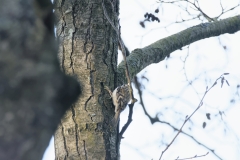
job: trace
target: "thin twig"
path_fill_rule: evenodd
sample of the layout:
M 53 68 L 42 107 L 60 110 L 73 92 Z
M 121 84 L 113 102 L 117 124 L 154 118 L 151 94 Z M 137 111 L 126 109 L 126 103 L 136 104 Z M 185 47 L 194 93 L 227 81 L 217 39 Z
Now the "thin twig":
M 159 160 L 161 160 L 162 157 L 164 153 L 172 144 L 180 133 L 181 131 L 182 133 L 182 129 L 186 123 L 196 112 L 203 104 L 203 101 L 207 93 L 216 85 L 218 80 L 221 79 L 221 85 L 222 83 L 221 87 L 222 86 L 225 80 L 224 77 L 224 75 L 228 75 L 228 73 L 225 73 L 223 74 L 218 78 L 215 80 L 215 82 L 210 88 L 206 87 L 206 90 L 198 106 L 192 113 L 190 116 L 186 116 L 185 120 L 178 132 L 171 142 L 169 143 L 165 149 L 166 150 L 163 150 L 160 156 Z
M 116 32 L 118 35 L 118 30 L 111 20 L 110 19 L 108 15 L 104 4 L 104 0 L 103 0 L 102 5 L 105 17 L 106 17 L 108 21 Z
M 129 110 L 128 121 L 127 122 L 123 127 L 119 134 L 119 138 L 121 139 L 124 137 L 122 137 L 124 133 L 132 121 L 132 117 L 133 109 L 134 104 L 129 104 Z
M 200 156 L 196 155 L 192 157 L 186 158 L 182 158 L 180 159 L 178 158 L 174 160 L 184 160 L 198 158 L 203 157 L 208 155 L 209 153 L 208 151 L 207 153 L 203 155 L 198 155 Z
M 129 86 L 129 88 L 131 99 L 131 104 L 133 104 L 137 101 L 134 97 L 133 95 L 133 91 L 131 83 L 131 80 L 129 74 L 128 65 L 126 59 L 126 53 L 124 44 L 120 36 L 120 26 L 119 29 L 116 27 L 109 17 L 106 11 L 105 5 L 104 4 L 104 0 L 103 0 L 102 5 L 105 17 L 106 17 L 108 21 L 116 32 L 118 37 L 118 40 L 120 44 L 122 51 L 123 58 L 125 63 L 125 68 L 126 66 L 125 71 L 126 75 Z
M 203 11 L 200 7 L 198 0 L 195 0 L 192 2 L 188 0 L 184 0 L 172 1 L 167 1 L 159 0 L 160 3 L 168 3 L 173 4 L 181 2 L 186 2 L 192 5 L 195 8 L 193 8 L 190 6 L 193 10 L 197 10 L 198 11 L 202 14 L 204 18 L 208 20 L 210 22 L 217 21 L 221 16 L 227 12 L 228 12 L 235 9 L 236 8 L 240 6 L 240 4 L 237 5 L 227 10 L 226 10 L 223 8 L 221 0 L 220 1 L 221 13 L 217 16 L 212 18 L 210 17 L 204 12 Z M 184 11 L 186 11 L 189 15 L 188 9 L 187 11 L 187 7 Z M 178 6 L 180 7 L 179 4 Z
M 121 27 L 116 27 L 109 17 L 106 10 L 104 3 L 104 0 L 102 1 L 102 5 L 104 13 L 104 14 L 108 21 L 116 32 L 118 37 L 118 41 L 122 50 L 122 53 L 125 64 L 125 72 L 129 86 L 129 91 L 131 100 L 131 104 L 129 104 L 129 114 L 127 123 L 126 123 L 122 129 L 119 134 L 120 134 L 119 139 L 119 144 L 122 137 L 122 136 L 130 124 L 132 120 L 132 111 L 134 104 L 134 103 L 138 100 L 134 98 L 133 91 L 131 83 L 131 80 L 129 74 L 128 65 L 126 59 L 126 53 L 125 46 L 121 38 L 121 34 L 120 31 Z M 113 8 L 112 8 L 114 13 L 115 13 L 114 8 Z M 111 2 L 112 6 L 113 7 L 113 5 Z
M 135 83 L 135 85 L 138 91 L 140 99 L 140 102 L 139 102 L 143 108 L 145 114 L 150 120 L 152 124 L 156 123 L 157 122 L 168 125 L 169 126 L 175 131 L 179 131 L 179 129 L 175 127 L 171 124 L 168 122 L 160 120 L 158 116 L 156 115 L 155 117 L 151 117 L 148 113 L 145 107 L 142 97 L 142 92 L 140 88 L 140 84 L 139 84 L 137 76 L 134 77 Z M 200 142 L 192 136 L 187 133 L 183 131 L 180 132 L 190 138 L 195 142 L 208 150 L 214 155 L 218 158 L 221 159 L 221 157 L 220 156 L 216 154 L 214 150 L 208 147 Z

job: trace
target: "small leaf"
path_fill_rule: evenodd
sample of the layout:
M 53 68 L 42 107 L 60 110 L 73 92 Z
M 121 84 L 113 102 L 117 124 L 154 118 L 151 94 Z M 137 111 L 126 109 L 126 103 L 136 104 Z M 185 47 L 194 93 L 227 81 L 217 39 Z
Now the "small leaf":
M 220 111 L 219 112 L 219 113 L 222 117 L 222 112 Z
M 230 73 L 224 73 L 224 75 L 228 75 Z
M 141 20 L 139 24 L 144 28 L 145 28 L 145 26 L 144 21 L 143 23 Z
M 189 118 L 188 117 L 188 115 L 186 115 L 185 119 Z
M 147 11 L 144 15 L 145 19 L 146 17 L 147 19 L 148 13 Z
M 202 127 L 205 128 L 206 126 L 206 122 L 203 122 L 203 123 Z
M 210 113 L 206 113 L 206 116 L 208 120 L 211 120 L 210 115 Z
M 230 102 L 231 103 L 235 104 L 233 103 L 235 103 L 235 99 L 231 99 Z
M 224 77 L 222 77 L 221 82 L 221 88 L 222 88 L 224 81 Z
M 159 11 L 159 9 L 157 9 L 156 8 L 155 13 L 158 13 Z

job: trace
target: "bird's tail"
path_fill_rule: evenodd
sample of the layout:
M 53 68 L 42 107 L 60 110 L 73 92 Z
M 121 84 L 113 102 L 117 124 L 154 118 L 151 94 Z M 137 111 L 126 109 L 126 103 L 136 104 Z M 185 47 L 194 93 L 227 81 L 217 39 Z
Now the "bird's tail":
M 119 122 L 120 111 L 117 111 L 115 114 L 114 119 L 113 117 L 111 124 L 112 122 L 112 125 L 114 128 L 117 127 L 118 122 Z

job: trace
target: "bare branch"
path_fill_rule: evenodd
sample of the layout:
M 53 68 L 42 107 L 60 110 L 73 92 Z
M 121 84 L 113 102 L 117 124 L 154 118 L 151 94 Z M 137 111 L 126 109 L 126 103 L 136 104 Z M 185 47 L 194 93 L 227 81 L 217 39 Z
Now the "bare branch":
M 208 151 L 207 153 L 203 155 L 198 155 L 200 156 L 196 155 L 192 157 L 186 158 L 182 158 L 180 159 L 178 158 L 174 160 L 182 160 L 193 159 L 203 157 L 208 155 L 209 153 Z
M 180 49 L 185 46 L 202 39 L 221 35 L 225 33 L 234 33 L 240 30 L 240 15 L 233 17 L 223 20 L 210 23 L 203 23 L 196 26 L 191 27 L 185 30 L 171 36 L 162 39 L 144 48 L 140 49 L 135 49 L 127 58 L 128 65 L 128 69 L 130 72 L 130 78 L 134 77 L 138 73 L 147 66 L 153 63 L 158 63 L 163 60 L 168 56 L 174 51 Z M 126 80 L 124 75 L 125 69 L 125 62 L 121 62 L 118 67 L 118 82 L 123 84 Z
M 204 18 L 208 20 L 208 22 L 212 22 L 217 21 L 220 17 L 221 16 L 227 12 L 228 12 L 235 9 L 236 8 L 240 6 L 240 4 L 237 5 L 227 10 L 226 10 L 223 8 L 221 0 L 220 1 L 221 10 L 222 10 L 220 14 L 219 15 L 215 17 L 211 17 L 209 16 L 204 12 L 203 11 L 200 7 L 198 0 L 195 0 L 192 2 L 188 0 L 171 1 L 166 1 L 160 0 L 159 3 L 166 3 L 177 4 L 177 3 L 181 2 L 185 2 L 190 4 L 193 6 L 190 6 L 193 10 L 198 11 L 201 13 Z M 188 10 L 187 9 L 183 10 L 188 13 L 190 15 Z M 179 3 L 178 5 L 179 7 L 180 9 L 181 7 L 179 5 Z
M 134 104 L 129 104 L 129 110 L 128 121 L 127 122 L 123 127 L 119 134 L 119 138 L 122 139 L 120 138 L 124 138 L 122 137 L 124 133 L 132 121 L 133 108 Z
M 118 36 L 118 40 L 122 50 L 122 53 L 125 64 L 125 72 L 129 86 L 130 95 L 131 97 L 131 104 L 133 104 L 137 101 L 134 97 L 132 88 L 131 84 L 131 80 L 129 75 L 128 64 L 126 60 L 126 56 L 125 45 L 124 45 L 122 40 L 120 36 L 121 32 L 120 34 L 120 28 L 119 26 L 119 30 L 110 19 L 106 11 L 104 3 L 104 0 L 103 0 L 102 5 L 104 12 L 104 14 L 107 19 L 112 26 L 113 28 L 116 32 Z
M 175 127 L 171 124 L 169 122 L 163 121 L 158 118 L 158 115 L 154 116 L 156 117 L 151 117 L 146 110 L 142 97 L 142 92 L 140 88 L 140 84 L 137 77 L 135 75 L 134 79 L 135 85 L 138 91 L 140 99 L 140 103 L 143 108 L 145 115 L 149 118 L 151 123 L 153 124 L 158 122 L 164 124 L 168 125 L 169 126 L 175 131 L 180 131 L 179 129 Z M 183 131 L 180 132 L 184 135 L 185 135 L 190 138 L 195 142 L 208 150 L 214 155 L 218 158 L 221 159 L 221 157 L 220 156 L 216 154 L 214 150 L 208 147 L 200 142 L 195 138 L 187 133 Z
M 122 136 L 130 124 L 132 120 L 132 112 L 134 104 L 134 103 L 138 100 L 134 98 L 133 91 L 131 83 L 131 80 L 129 75 L 128 64 L 126 58 L 126 53 L 125 46 L 121 38 L 121 34 L 120 29 L 121 29 L 120 25 L 116 27 L 109 17 L 106 11 L 104 3 L 104 0 L 102 2 L 102 6 L 104 13 L 105 16 L 113 28 L 116 32 L 118 37 L 118 41 L 120 45 L 120 49 L 121 48 L 125 66 L 125 74 L 127 78 L 127 81 L 129 85 L 129 89 L 131 100 L 131 104 L 129 104 L 129 114 L 127 123 L 126 123 L 122 129 L 119 134 L 119 145 L 122 137 Z M 114 8 L 113 4 L 114 3 L 110 2 L 111 3 L 113 12 L 116 14 Z
M 223 76 L 227 73 L 225 73 L 220 76 L 220 77 L 216 79 L 214 84 L 208 89 L 207 87 L 206 90 L 198 106 L 192 113 L 190 116 L 187 116 L 184 122 L 178 132 L 173 139 L 168 145 L 165 149 L 166 150 L 163 150 L 160 156 L 159 160 L 161 160 L 162 157 L 165 152 L 173 143 L 178 136 L 182 131 L 182 129 L 186 123 L 186 122 L 190 120 L 190 119 L 202 105 L 203 103 L 203 101 L 206 95 L 215 85 L 220 78 L 221 80 L 222 82 L 223 80 L 221 79 L 224 79 L 224 78 Z M 222 83 L 223 85 L 223 82 Z

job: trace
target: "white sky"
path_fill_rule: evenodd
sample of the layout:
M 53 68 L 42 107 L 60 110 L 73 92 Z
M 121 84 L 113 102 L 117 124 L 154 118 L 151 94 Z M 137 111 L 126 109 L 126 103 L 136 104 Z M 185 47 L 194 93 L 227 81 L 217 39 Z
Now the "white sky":
M 137 76 L 144 75 L 149 78 L 149 82 L 143 81 L 145 88 L 143 93 L 144 97 L 144 102 L 150 115 L 155 116 L 158 112 L 161 120 L 167 121 L 179 129 L 186 115 L 190 115 L 197 106 L 203 93 L 207 85 L 210 86 L 221 74 L 226 72 L 231 73 L 226 77 L 230 84 L 229 88 L 225 83 L 222 89 L 220 86 L 220 82 L 207 94 L 202 107 L 193 117 L 191 123 L 187 123 L 183 130 L 193 136 L 199 141 L 215 151 L 221 158 L 226 159 L 236 160 L 240 159 L 240 128 L 238 124 L 240 120 L 239 114 L 240 112 L 239 103 L 240 97 L 236 93 L 240 78 L 240 31 L 235 34 L 226 34 L 219 37 L 205 39 L 190 45 L 189 50 L 185 47 L 180 51 L 176 51 L 172 53 L 170 59 L 149 66 Z M 172 24 L 177 20 L 181 20 L 181 17 L 186 19 L 190 17 L 178 7 L 170 4 L 159 6 L 160 4 L 153 0 L 120 0 L 120 19 L 123 39 L 126 45 L 131 51 L 136 48 L 141 48 L 154 42 L 160 39 L 171 35 L 194 25 L 202 23 L 198 20 L 191 21 L 183 24 Z M 151 125 L 148 118 L 144 114 L 141 106 L 137 103 L 134 108 L 133 122 L 125 133 L 121 145 L 121 160 L 157 160 L 162 152 L 165 148 L 162 143 L 168 144 L 172 140 L 176 133 L 171 128 L 166 125 L 158 123 Z M 191 157 L 195 155 L 202 155 L 208 152 L 205 148 L 200 146 L 184 135 L 180 135 L 171 147 L 164 154 L 163 159 L 173 160 L 178 157 L 183 158 Z M 221 7 L 218 1 L 202 1 L 200 3 L 201 9 L 211 17 L 217 16 L 221 11 Z M 160 13 L 155 15 L 159 17 L 162 23 L 146 23 L 146 27 L 144 30 L 138 23 L 144 19 L 143 15 L 147 12 L 152 14 L 158 6 Z M 49 147 L 44 156 L 43 160 L 53 160 L 54 156 L 53 139 Z M 225 0 L 221 2 L 226 9 L 240 3 L 240 0 Z M 223 15 L 220 19 L 240 14 L 239 8 Z M 218 160 L 215 156 L 210 153 L 202 158 L 197 158 L 200 160 Z M 128 109 L 121 114 L 121 126 L 127 119 L 128 113 Z M 194 81 L 192 87 L 187 85 L 186 77 L 185 73 L 190 81 L 198 76 L 198 80 Z M 211 113 L 212 120 L 207 120 L 205 113 Z M 226 115 L 221 116 L 217 113 L 224 110 Z M 206 128 L 202 129 L 202 122 L 207 122 Z M 189 54 L 185 63 L 181 61 L 185 59 L 188 53 Z M 235 103 L 229 103 L 234 97 Z M 227 46 L 226 50 L 221 46 Z M 134 96 L 138 97 L 137 91 Z M 176 98 L 168 98 L 172 96 Z

